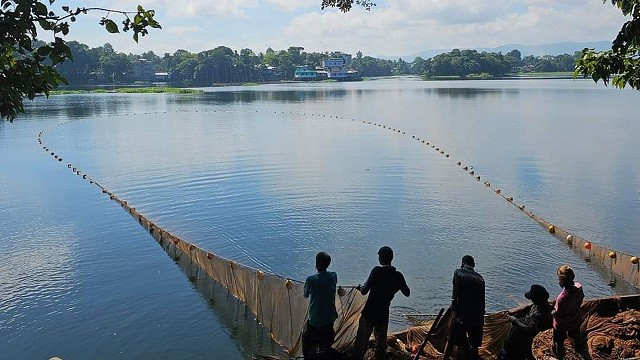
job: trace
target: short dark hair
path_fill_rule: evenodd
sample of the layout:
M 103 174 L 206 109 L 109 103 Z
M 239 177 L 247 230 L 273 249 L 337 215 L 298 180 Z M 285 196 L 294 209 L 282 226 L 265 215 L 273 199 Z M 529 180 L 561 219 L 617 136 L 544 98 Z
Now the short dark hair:
M 475 263 L 474 258 L 470 255 L 466 255 L 462 257 L 462 265 L 467 265 L 473 267 L 475 267 Z
M 384 246 L 379 249 L 378 253 L 379 257 L 381 263 L 385 265 L 390 265 L 393 259 L 393 251 L 390 247 L 386 246 Z
M 319 252 L 316 256 L 316 266 L 317 270 L 321 271 L 325 271 L 329 266 L 331 262 L 331 258 L 330 255 L 324 252 Z

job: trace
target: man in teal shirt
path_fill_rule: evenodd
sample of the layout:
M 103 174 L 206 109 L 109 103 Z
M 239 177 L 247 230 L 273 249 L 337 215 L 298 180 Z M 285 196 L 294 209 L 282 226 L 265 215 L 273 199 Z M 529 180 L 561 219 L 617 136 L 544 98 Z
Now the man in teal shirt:
M 304 289 L 304 298 L 310 298 L 309 307 L 309 317 L 302 338 L 302 348 L 305 359 L 325 359 L 329 358 L 332 351 L 331 346 L 334 340 L 335 332 L 332 325 L 338 316 L 335 305 L 335 301 L 337 281 L 337 274 L 334 272 L 328 272 L 327 269 L 331 262 L 331 258 L 326 252 L 321 252 L 316 255 L 316 268 L 318 272 L 314 275 L 308 277 L 305 282 Z

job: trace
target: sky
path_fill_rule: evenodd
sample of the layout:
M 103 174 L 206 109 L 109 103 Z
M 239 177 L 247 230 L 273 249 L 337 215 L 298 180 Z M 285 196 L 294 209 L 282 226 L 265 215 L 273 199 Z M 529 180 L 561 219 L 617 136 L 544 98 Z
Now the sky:
M 160 55 L 180 49 L 197 52 L 223 45 L 236 50 L 249 48 L 259 53 L 270 47 L 275 50 L 286 49 L 291 46 L 301 46 L 307 51 L 341 51 L 354 54 L 359 51 L 372 56 L 407 56 L 424 50 L 439 49 L 491 47 L 509 44 L 535 45 L 568 41 L 586 42 L 613 39 L 625 20 L 620 11 L 608 1 L 604 3 L 600 0 L 378 0 L 378 6 L 369 11 L 355 6 L 348 14 L 332 9 L 321 10 L 320 0 L 85 0 L 56 0 L 51 9 L 58 12 L 62 6 L 107 7 L 120 10 L 134 10 L 137 4 L 156 11 L 156 18 L 161 24 L 164 30 L 152 30 L 136 44 L 129 34 L 111 35 L 98 25 L 99 18 L 105 14 L 98 11 L 81 16 L 72 26 L 66 40 L 75 40 L 94 47 L 110 42 L 117 51 L 138 54 L 151 50 Z M 115 21 L 122 20 L 119 15 L 110 13 L 109 17 Z

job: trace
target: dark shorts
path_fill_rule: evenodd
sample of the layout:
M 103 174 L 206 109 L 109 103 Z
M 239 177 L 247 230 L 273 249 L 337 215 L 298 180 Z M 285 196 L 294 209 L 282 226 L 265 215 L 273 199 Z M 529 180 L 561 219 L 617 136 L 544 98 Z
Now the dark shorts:
M 464 323 L 457 321 L 455 318 L 452 323 L 451 333 L 450 340 L 454 345 L 459 346 L 465 346 L 468 344 L 474 347 L 478 347 L 482 344 L 483 330 L 483 323 Z

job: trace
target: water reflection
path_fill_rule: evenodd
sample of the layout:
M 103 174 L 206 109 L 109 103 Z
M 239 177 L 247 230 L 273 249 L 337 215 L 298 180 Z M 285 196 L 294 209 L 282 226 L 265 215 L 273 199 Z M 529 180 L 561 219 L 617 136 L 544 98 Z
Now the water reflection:
M 75 270 L 73 229 L 65 227 L 41 227 L 36 223 L 34 227 L 12 234 L 8 237 L 3 237 L 4 241 L 0 248 L 4 254 L 9 254 L 1 268 L 0 275 L 0 328 L 13 329 L 9 337 L 4 340 L 10 342 L 20 337 L 23 330 L 30 326 L 42 326 L 48 319 L 53 318 L 73 308 L 79 299 L 69 302 L 65 299 L 78 281 Z M 58 307 L 56 303 L 65 303 L 65 309 Z
M 320 100 L 338 99 L 343 98 L 348 94 L 347 90 L 341 89 L 307 89 L 309 90 L 289 91 L 277 91 L 273 92 L 255 91 L 248 90 L 223 92 L 219 91 L 207 93 L 203 98 L 204 103 L 220 103 L 224 104 L 233 103 L 249 103 L 261 101 L 272 101 L 288 103 L 296 103 L 313 100 L 313 101 Z M 175 99 L 177 101 L 189 102 L 191 99 L 184 97 Z
M 520 92 L 516 89 L 488 89 L 466 88 L 436 88 L 434 89 L 424 89 L 424 92 L 428 94 L 435 93 L 437 96 L 442 98 L 459 99 L 467 100 L 479 98 L 488 98 L 502 96 L 516 96 Z

